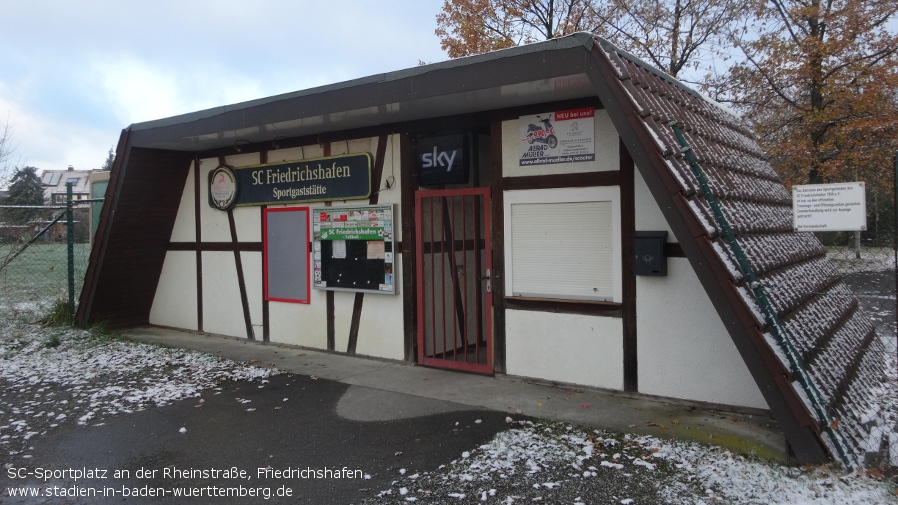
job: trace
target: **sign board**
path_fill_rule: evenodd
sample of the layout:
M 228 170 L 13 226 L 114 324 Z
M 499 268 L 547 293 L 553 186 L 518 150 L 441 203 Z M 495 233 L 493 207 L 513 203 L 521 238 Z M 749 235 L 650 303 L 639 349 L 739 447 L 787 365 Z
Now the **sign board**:
M 320 158 L 234 168 L 223 164 L 209 173 L 209 205 L 220 210 L 228 210 L 234 206 L 269 205 L 338 200 L 367 199 L 372 192 L 371 177 L 372 158 L 368 152 Z
M 467 150 L 466 135 L 462 133 L 419 136 L 416 144 L 416 157 L 419 186 L 440 186 L 450 184 L 464 184 L 468 182 L 469 167 L 470 163 L 466 156 Z
M 313 287 L 317 289 L 390 294 L 396 294 L 394 259 L 395 244 L 394 235 L 394 205 L 366 205 L 362 206 L 314 208 L 312 212 Z
M 593 108 L 585 108 L 551 112 L 519 117 L 518 123 L 519 139 L 519 166 L 595 161 L 595 129 Z
M 847 183 L 803 185 L 792 186 L 794 229 L 798 231 L 859 231 L 866 230 L 866 212 L 865 187 L 863 182 L 851 182 Z

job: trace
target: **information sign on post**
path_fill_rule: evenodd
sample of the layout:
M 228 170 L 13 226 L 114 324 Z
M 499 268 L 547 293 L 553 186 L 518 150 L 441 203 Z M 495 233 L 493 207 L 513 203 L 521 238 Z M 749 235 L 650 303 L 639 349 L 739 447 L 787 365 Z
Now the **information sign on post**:
M 792 186 L 794 227 L 796 231 L 861 231 L 866 230 L 866 211 L 865 186 L 863 182 L 804 185 Z

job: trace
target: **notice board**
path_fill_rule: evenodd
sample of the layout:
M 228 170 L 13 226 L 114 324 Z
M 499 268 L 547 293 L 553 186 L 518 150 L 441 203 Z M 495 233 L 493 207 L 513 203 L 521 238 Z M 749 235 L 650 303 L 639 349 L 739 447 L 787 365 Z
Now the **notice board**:
M 387 294 L 396 294 L 394 259 L 395 242 L 394 237 L 394 206 L 390 204 L 315 208 L 312 212 L 313 258 L 313 285 L 316 289 Z
M 792 187 L 794 230 L 799 231 L 861 231 L 866 230 L 866 212 L 865 185 L 862 181 L 830 184 L 796 185 Z
M 299 303 L 309 303 L 309 208 L 305 207 L 292 207 L 288 208 L 268 208 L 263 211 L 263 239 L 264 296 L 265 300 Z

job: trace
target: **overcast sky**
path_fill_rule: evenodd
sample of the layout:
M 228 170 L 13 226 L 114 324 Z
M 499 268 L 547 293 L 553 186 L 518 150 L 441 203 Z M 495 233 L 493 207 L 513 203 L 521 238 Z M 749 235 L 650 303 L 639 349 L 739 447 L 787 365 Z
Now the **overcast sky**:
M 11 166 L 34 166 L 40 169 L 101 168 L 110 147 L 115 147 L 122 129 L 131 124 L 416 66 L 420 60 L 429 63 L 447 60 L 433 31 L 442 0 L 223 0 L 0 0 L 0 123 L 9 122 L 13 129 Z

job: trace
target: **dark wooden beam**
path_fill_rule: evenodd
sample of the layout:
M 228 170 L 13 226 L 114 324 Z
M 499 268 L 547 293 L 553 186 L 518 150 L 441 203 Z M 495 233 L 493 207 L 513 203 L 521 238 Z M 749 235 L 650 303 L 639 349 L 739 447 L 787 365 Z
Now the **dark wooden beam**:
M 622 280 L 623 350 L 623 368 L 624 390 L 628 392 L 638 392 L 638 352 L 636 298 L 636 278 L 634 272 L 634 255 L 633 238 L 635 234 L 635 196 L 634 163 L 623 142 L 619 142 L 621 229 Z

